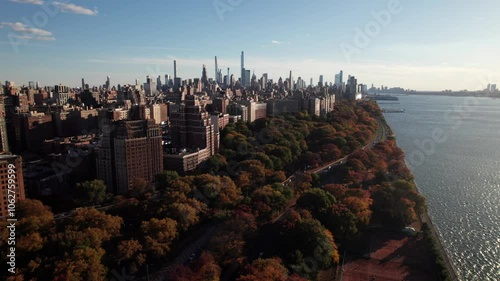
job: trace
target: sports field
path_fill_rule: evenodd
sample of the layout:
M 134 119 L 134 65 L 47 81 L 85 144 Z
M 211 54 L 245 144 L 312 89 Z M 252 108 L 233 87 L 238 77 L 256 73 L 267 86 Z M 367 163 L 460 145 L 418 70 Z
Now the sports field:
M 430 258 L 423 238 L 412 237 L 408 237 L 401 233 L 379 231 L 370 232 L 366 237 L 369 246 L 364 257 L 357 253 L 357 254 L 346 252 L 342 274 L 342 281 L 372 281 L 387 280 L 429 281 L 436 280 L 435 273 L 435 268 Z

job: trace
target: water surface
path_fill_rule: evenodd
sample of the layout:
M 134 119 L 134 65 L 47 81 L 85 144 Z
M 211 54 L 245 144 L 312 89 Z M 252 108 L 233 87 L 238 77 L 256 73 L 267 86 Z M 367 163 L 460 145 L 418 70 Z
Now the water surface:
M 386 113 L 385 118 L 396 134 L 398 145 L 405 151 L 407 163 L 415 176 L 415 180 L 421 193 L 428 198 L 429 213 L 442 237 L 446 249 L 461 279 L 465 281 L 480 280 L 500 280 L 500 103 L 500 99 L 465 97 L 431 96 L 399 96 L 399 104 L 386 104 L 379 100 L 381 108 L 405 108 L 405 113 Z

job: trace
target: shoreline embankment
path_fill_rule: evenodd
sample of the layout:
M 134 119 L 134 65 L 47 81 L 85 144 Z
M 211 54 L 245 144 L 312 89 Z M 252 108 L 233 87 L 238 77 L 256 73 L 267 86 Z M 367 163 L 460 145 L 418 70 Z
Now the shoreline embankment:
M 454 281 L 459 281 L 457 273 L 453 264 L 444 247 L 444 244 L 427 210 L 419 217 L 422 226 L 425 222 L 429 228 L 430 237 L 434 242 L 439 252 L 439 256 L 437 257 L 436 262 L 440 257 L 444 264 L 444 265 L 448 274 L 446 275 Z M 395 139 L 396 135 L 390 126 L 386 122 L 385 118 L 380 118 L 380 122 L 388 131 L 387 135 L 392 137 Z M 417 185 L 417 191 L 425 196 L 420 190 Z

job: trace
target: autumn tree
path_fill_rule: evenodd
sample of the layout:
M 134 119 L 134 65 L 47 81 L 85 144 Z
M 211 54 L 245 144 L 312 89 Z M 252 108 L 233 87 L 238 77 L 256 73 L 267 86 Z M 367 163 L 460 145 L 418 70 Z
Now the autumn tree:
M 222 209 L 223 208 L 228 208 L 237 206 L 242 198 L 242 194 L 241 189 L 237 187 L 237 186 L 231 178 L 225 176 L 220 178 L 220 191 L 215 201 L 215 207 Z
M 356 217 L 358 227 L 362 227 L 369 224 L 372 212 L 370 208 L 372 201 L 369 197 L 362 197 L 350 196 L 343 199 L 342 202 Z
M 27 199 L 19 201 L 18 206 L 17 214 L 19 217 L 18 222 L 16 226 L 20 233 L 25 234 L 36 232 L 40 233 L 43 235 L 48 233 L 52 229 L 54 216 L 48 207 L 43 205 L 41 201 L 30 199 Z
M 169 218 L 161 219 L 161 220 L 154 218 L 148 221 L 144 221 L 141 226 L 141 229 L 144 236 L 146 250 L 152 253 L 154 257 L 158 257 L 157 258 L 165 256 L 170 250 L 171 243 L 177 236 L 177 222 L 174 220 Z
M 84 280 L 95 281 L 104 280 L 106 275 L 106 268 L 101 262 L 104 252 L 103 248 L 77 248 L 69 253 L 66 253 L 62 259 L 56 262 L 53 274 L 53 280 Z
M 145 180 L 141 178 L 135 178 L 132 182 L 128 192 L 130 196 L 139 199 L 147 199 L 151 197 L 155 191 L 154 184 L 152 184 Z
M 180 231 L 186 231 L 190 227 L 197 224 L 201 218 L 199 216 L 200 210 L 198 210 L 194 207 L 187 203 L 174 203 L 168 206 L 168 212 L 169 216 L 177 221 L 177 226 Z
M 373 210 L 379 220 L 384 224 L 398 228 L 411 224 L 416 218 L 416 213 L 414 209 L 415 203 L 404 197 L 393 187 L 389 185 L 383 185 L 372 191 L 373 205 Z
M 183 265 L 175 265 L 170 267 L 169 267 L 167 271 L 165 273 L 165 280 L 174 281 L 191 281 L 196 280 L 197 277 L 195 272 L 192 271 L 190 267 Z
M 241 276 L 237 278 L 237 281 L 259 281 L 263 280 L 274 281 L 287 281 L 288 277 L 288 272 L 287 268 L 283 265 L 281 260 L 278 258 L 272 258 L 270 259 L 259 259 L 255 260 L 252 264 L 245 267 L 244 272 Z
M 220 281 L 221 270 L 220 266 L 216 262 L 214 257 L 211 253 L 207 252 L 202 252 L 198 258 L 193 262 L 192 268 L 193 272 L 197 275 L 195 281 Z
M 132 240 L 124 240 L 120 241 L 116 247 L 115 251 L 113 255 L 113 262 L 117 262 L 121 266 L 126 266 L 126 272 L 133 274 L 137 272 L 146 261 L 146 256 L 143 251 L 143 246 L 139 241 L 131 239 Z
M 79 232 L 80 231 L 84 231 L 86 229 L 94 229 L 97 234 L 102 241 L 106 241 L 115 236 L 119 234 L 123 220 L 121 217 L 113 216 L 104 213 L 93 208 L 82 208 L 76 210 L 71 218 L 66 221 L 66 229 Z

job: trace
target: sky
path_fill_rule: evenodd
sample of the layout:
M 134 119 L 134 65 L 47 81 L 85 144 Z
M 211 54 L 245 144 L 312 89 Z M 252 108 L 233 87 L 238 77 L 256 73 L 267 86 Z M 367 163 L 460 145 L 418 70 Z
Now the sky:
M 0 81 L 12 81 L 21 86 L 39 80 L 41 85 L 57 85 L 80 86 L 82 77 L 90 86 L 104 84 L 107 76 L 111 76 L 111 85 L 134 84 L 136 78 L 143 82 L 147 76 L 173 75 L 173 59 L 177 60 L 178 75 L 184 79 L 201 77 L 203 63 L 207 66 L 209 77 L 215 77 L 214 56 L 218 57 L 219 66 L 226 75 L 227 69 L 238 78 L 240 74 L 240 53 L 245 50 L 245 67 L 260 77 L 267 72 L 271 79 L 286 78 L 291 70 L 294 77 L 317 83 L 321 74 L 327 82 L 334 82 L 334 75 L 343 69 L 345 75 L 354 75 L 362 84 L 421 90 L 476 90 L 486 88 L 488 83 L 500 83 L 500 54 L 497 50 L 500 45 L 500 0 L 466 1 L 462 0 L 240 0 L 123 1 L 119 0 L 0 0 Z

